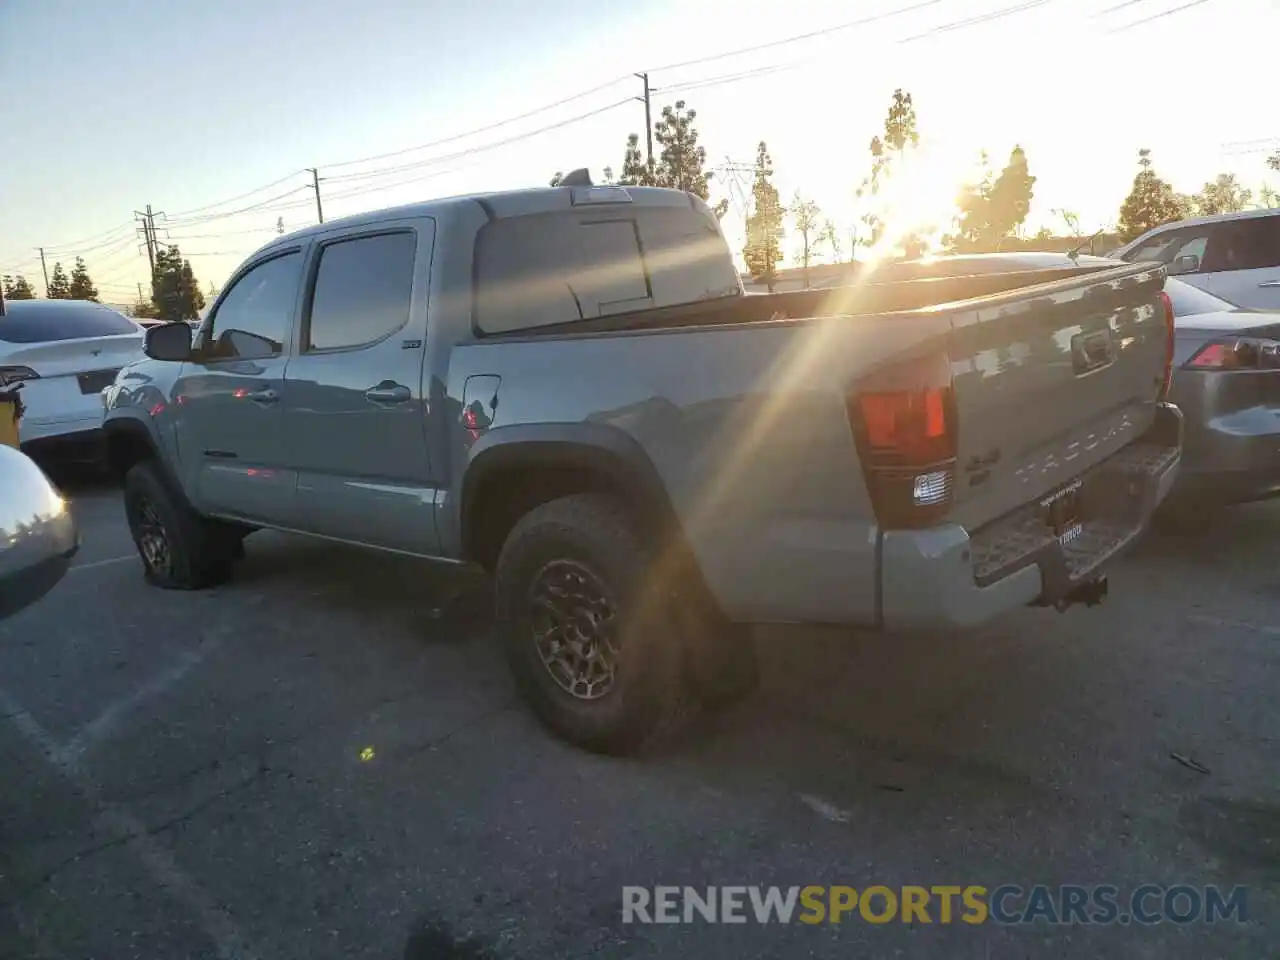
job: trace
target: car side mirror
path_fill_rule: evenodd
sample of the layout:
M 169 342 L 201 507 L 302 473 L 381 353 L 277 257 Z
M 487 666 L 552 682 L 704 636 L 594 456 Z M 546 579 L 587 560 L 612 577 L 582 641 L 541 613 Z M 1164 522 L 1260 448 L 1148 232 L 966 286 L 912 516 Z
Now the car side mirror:
M 68 506 L 43 473 L 28 457 L 12 447 L 0 443 L 0 487 L 5 493 L 0 499 L 0 620 L 37 601 L 59 582 L 78 546 L 76 526 Z
M 1196 273 L 1200 268 L 1200 258 L 1195 255 L 1182 255 L 1175 259 L 1170 272 L 1172 274 L 1177 274 Z
M 148 358 L 165 361 L 184 361 L 191 358 L 193 330 L 186 322 L 170 322 L 151 327 L 145 332 L 144 351 Z

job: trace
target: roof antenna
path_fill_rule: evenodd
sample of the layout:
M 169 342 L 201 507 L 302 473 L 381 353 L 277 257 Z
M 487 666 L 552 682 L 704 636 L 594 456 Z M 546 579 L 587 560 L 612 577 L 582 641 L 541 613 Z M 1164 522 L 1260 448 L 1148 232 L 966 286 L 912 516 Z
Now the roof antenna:
M 1094 234 L 1067 252 L 1066 256 L 1074 262 L 1078 262 L 1078 257 L 1087 245 L 1092 253 L 1093 243 L 1105 230 L 1105 226 L 1094 233 Z
M 593 185 L 588 168 L 580 168 L 572 171 L 564 176 L 557 185 L 567 187 L 591 187 Z

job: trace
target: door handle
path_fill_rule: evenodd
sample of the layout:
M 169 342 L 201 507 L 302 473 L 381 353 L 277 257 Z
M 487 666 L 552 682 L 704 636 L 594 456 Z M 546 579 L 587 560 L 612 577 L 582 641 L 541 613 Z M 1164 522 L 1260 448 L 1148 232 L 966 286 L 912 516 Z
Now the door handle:
M 396 404 L 408 402 L 411 398 L 411 392 L 408 387 L 391 381 L 384 381 L 376 386 L 365 391 L 365 397 L 373 403 L 382 404 Z
M 1266 281 L 1258 284 L 1259 288 L 1280 288 L 1280 280 L 1275 280 L 1271 281 Z
M 257 391 L 250 392 L 245 396 L 251 401 L 260 405 L 270 405 L 276 403 L 279 399 L 279 394 L 273 389 L 268 387 Z

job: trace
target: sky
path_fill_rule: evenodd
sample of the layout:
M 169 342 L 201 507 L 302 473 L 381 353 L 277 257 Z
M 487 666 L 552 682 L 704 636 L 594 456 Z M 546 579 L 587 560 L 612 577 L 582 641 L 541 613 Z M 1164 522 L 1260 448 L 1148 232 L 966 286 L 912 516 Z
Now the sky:
M 798 0 L 713 4 L 682 0 L 639 0 L 613 5 L 593 0 L 484 0 L 472 5 L 425 0 L 225 0 L 208 4 L 147 0 L 0 0 L 0 96 L 7 120 L 0 148 L 0 273 L 22 273 L 43 293 L 39 246 L 51 267 L 81 254 L 107 302 L 132 303 L 149 273 L 134 214 L 151 204 L 160 240 L 178 244 L 203 283 L 221 284 L 240 261 L 276 233 L 316 222 L 309 167 L 318 167 L 325 219 L 432 197 L 543 184 L 558 170 L 620 168 L 626 136 L 645 131 L 639 71 L 650 72 L 653 111 L 682 98 L 693 110 L 709 167 L 752 163 L 758 141 L 767 141 L 784 201 L 802 191 L 847 235 L 860 214 L 853 193 L 869 168 L 868 142 L 881 128 L 894 88 L 908 90 L 915 101 L 927 175 L 914 201 L 942 220 L 982 149 L 999 165 L 1021 144 L 1037 179 L 1028 229 L 1063 228 L 1058 209 L 1075 211 L 1088 231 L 1112 225 L 1136 170 L 1137 149 L 1150 147 L 1156 170 L 1180 191 L 1193 192 L 1222 171 L 1256 190 L 1267 180 L 1266 153 L 1280 147 L 1274 67 L 1250 38 L 1280 37 L 1280 0 Z M 741 208 L 735 202 L 723 225 L 733 248 L 742 247 Z M 723 170 L 712 181 L 712 200 L 733 194 Z

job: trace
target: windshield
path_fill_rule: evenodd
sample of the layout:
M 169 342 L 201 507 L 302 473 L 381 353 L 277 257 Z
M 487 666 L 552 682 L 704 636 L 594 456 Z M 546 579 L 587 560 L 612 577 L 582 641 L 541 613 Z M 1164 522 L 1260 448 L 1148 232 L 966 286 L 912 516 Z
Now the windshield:
M 1165 290 L 1172 301 L 1175 317 L 1191 316 L 1209 313 L 1229 311 L 1236 309 L 1236 305 L 1199 289 L 1183 281 L 1170 278 L 1166 281 Z

